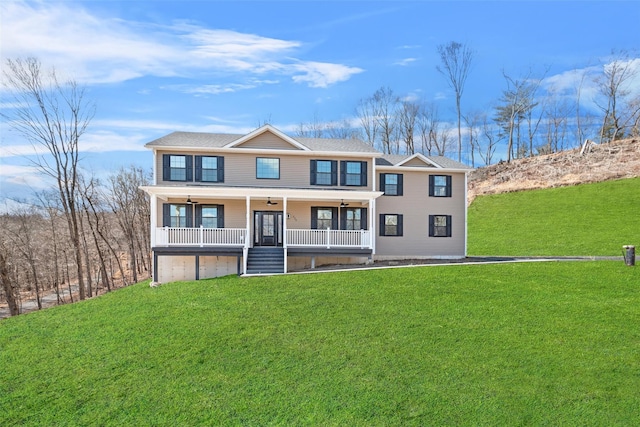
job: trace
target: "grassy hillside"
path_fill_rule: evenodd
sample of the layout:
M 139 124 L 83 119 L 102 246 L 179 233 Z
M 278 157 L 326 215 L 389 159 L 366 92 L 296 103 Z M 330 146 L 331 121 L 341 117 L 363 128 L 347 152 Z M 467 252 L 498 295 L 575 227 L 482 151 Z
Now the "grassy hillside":
M 363 425 L 640 425 L 640 358 L 640 269 L 627 267 L 621 262 L 584 262 L 433 267 L 242 279 L 237 277 L 168 284 L 154 289 L 143 283 L 85 302 L 0 321 L 0 425 Z
M 632 244 L 640 247 L 640 178 L 634 178 L 569 187 L 482 196 L 477 197 L 469 208 L 469 254 L 476 255 L 590 255 L 610 256 L 621 255 L 623 245 Z

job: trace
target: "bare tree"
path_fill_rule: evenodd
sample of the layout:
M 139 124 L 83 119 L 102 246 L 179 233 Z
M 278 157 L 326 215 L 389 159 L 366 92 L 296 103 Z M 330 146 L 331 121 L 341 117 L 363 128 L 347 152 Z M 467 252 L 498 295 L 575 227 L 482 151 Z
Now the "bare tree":
M 85 299 L 85 289 L 82 270 L 83 260 L 79 212 L 77 207 L 78 197 L 78 178 L 79 142 L 86 130 L 94 114 L 95 106 L 85 99 L 85 91 L 73 79 L 61 84 L 54 69 L 47 73 L 42 73 L 40 62 L 34 58 L 7 60 L 7 68 L 4 73 L 4 82 L 16 102 L 17 107 L 1 115 L 9 120 L 9 126 L 28 140 L 33 146 L 36 154 L 34 164 L 41 172 L 55 180 L 62 207 L 66 217 L 75 255 L 80 299 Z M 45 154 L 41 154 L 44 148 Z
M 625 128 L 632 125 L 637 121 L 640 110 L 633 108 L 634 104 L 632 99 L 634 95 L 628 84 L 640 73 L 640 68 L 627 51 L 612 51 L 612 61 L 603 66 L 603 74 L 596 79 L 600 95 L 604 98 L 604 101 L 596 101 L 596 105 L 603 111 L 603 121 L 600 132 L 600 142 L 609 142 L 624 137 Z
M 12 276 L 9 269 L 8 260 L 9 257 L 8 250 L 4 242 L 0 239 L 0 281 L 2 285 L 1 288 L 3 292 L 9 308 L 10 315 L 14 316 L 18 315 L 20 310 L 18 302 L 16 284 L 15 280 Z
M 406 154 L 415 154 L 415 142 L 414 142 L 418 116 L 420 111 L 420 104 L 411 101 L 405 100 L 401 102 L 399 114 L 399 131 L 402 141 L 403 139 Z
M 444 75 L 450 87 L 454 90 L 456 101 L 457 122 L 458 132 L 458 161 L 462 160 L 462 144 L 461 121 L 461 99 L 466 81 L 471 68 L 474 53 L 468 45 L 453 41 L 447 44 L 438 46 L 437 49 L 440 56 L 441 64 L 436 67 L 439 72 Z
M 500 135 L 493 130 L 494 125 L 489 120 L 486 114 L 482 117 L 482 133 L 484 136 L 484 141 L 480 140 L 478 142 L 478 153 L 483 162 L 487 166 L 493 163 L 493 158 L 497 146 L 500 141 Z

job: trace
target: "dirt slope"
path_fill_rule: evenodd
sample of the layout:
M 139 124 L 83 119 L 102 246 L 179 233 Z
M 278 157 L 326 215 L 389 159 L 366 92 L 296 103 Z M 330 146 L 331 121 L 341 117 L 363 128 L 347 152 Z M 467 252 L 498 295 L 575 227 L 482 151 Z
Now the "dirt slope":
M 581 154 L 582 148 L 547 155 L 515 160 L 510 163 L 504 162 L 475 170 L 469 177 L 469 204 L 477 195 L 501 193 L 544 188 L 566 186 L 624 178 L 640 177 L 640 139 L 628 139 L 606 144 L 592 145 Z

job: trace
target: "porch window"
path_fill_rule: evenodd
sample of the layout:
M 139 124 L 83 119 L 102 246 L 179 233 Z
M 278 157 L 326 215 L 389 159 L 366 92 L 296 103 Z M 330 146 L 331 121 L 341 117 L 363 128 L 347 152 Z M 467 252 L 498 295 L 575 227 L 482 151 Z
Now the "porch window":
M 365 208 L 341 208 L 341 230 L 368 230 L 367 223 L 368 225 L 367 209 Z
M 192 227 L 192 213 L 190 205 L 182 204 L 163 204 L 163 226 L 168 227 Z
M 224 205 L 196 205 L 196 227 L 202 226 L 206 228 L 224 228 Z
M 280 158 L 256 158 L 256 179 L 280 179 Z
M 163 180 L 168 181 L 192 181 L 193 178 L 192 173 L 192 156 L 182 155 L 173 155 L 165 154 L 163 157 Z
M 195 156 L 196 168 L 196 182 L 224 182 L 224 157 L 218 156 Z
M 310 185 L 337 185 L 337 161 L 333 160 L 310 160 Z
M 449 175 L 429 175 L 429 197 L 452 197 L 452 177 Z
M 384 195 L 389 196 L 403 196 L 403 174 L 395 174 L 381 173 L 380 176 L 380 191 L 384 192 Z
M 367 163 L 362 161 L 341 161 L 341 186 L 367 186 Z
M 381 236 L 403 236 L 403 214 L 380 214 L 380 224 L 379 222 Z
M 312 207 L 311 210 L 312 215 L 311 220 L 311 228 L 314 229 L 326 230 L 328 228 L 335 230 L 339 229 L 338 228 L 338 221 L 337 208 L 333 207 Z
M 451 222 L 451 215 L 429 215 L 429 237 L 452 237 Z

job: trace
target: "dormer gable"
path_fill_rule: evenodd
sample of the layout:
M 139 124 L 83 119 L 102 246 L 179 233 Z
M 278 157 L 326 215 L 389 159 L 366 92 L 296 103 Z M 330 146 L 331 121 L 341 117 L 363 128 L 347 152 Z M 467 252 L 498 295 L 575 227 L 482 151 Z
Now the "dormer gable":
M 224 148 L 256 149 L 267 150 L 283 150 L 310 151 L 310 149 L 299 142 L 283 133 L 270 125 L 265 125 L 257 129 L 224 146 Z

